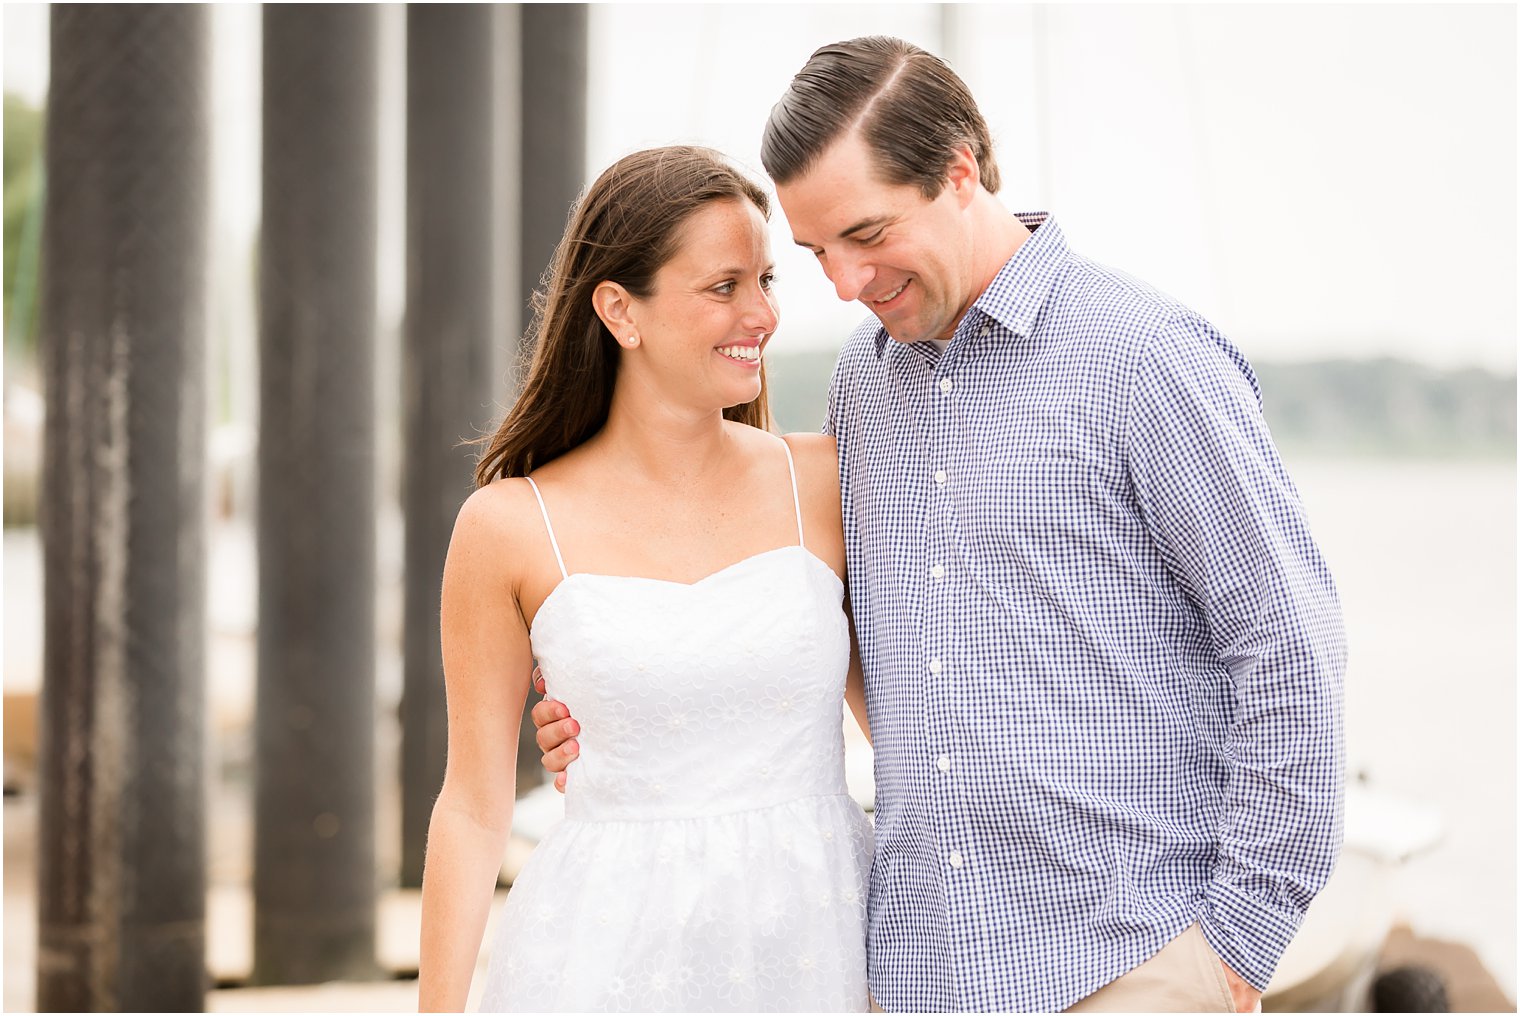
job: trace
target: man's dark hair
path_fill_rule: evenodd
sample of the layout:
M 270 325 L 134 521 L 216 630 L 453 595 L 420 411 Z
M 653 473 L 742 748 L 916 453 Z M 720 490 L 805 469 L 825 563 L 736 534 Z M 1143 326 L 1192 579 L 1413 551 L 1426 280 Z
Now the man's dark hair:
M 981 184 L 991 193 L 1001 184 L 986 123 L 965 83 L 939 58 L 901 39 L 871 36 L 827 45 L 815 51 L 771 111 L 762 140 L 761 157 L 765 169 L 777 184 L 785 184 L 806 172 L 835 140 L 857 126 L 887 183 L 915 185 L 930 200 L 940 193 L 956 146 L 967 145 L 978 162 Z

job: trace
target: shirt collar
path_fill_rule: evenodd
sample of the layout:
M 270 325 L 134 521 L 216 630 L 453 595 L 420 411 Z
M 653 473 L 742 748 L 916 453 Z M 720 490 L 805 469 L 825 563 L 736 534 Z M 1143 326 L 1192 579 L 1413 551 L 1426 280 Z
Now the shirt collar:
M 1030 334 L 1034 320 L 1049 295 L 1068 252 L 1065 238 L 1053 216 L 1046 212 L 1020 212 L 1015 215 L 1032 233 L 1005 263 L 992 282 L 974 303 L 957 330 L 957 337 L 978 321 L 976 312 L 999 323 L 1015 337 L 1025 338 Z M 882 355 L 890 338 L 882 325 L 877 331 L 875 346 L 878 357 Z

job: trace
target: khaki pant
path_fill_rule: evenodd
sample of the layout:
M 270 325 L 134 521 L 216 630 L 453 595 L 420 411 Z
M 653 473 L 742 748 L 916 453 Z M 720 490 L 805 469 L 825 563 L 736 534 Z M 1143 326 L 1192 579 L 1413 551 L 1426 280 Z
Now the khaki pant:
M 1094 992 L 1065 1011 L 1071 1013 L 1135 1012 L 1237 1012 L 1222 962 L 1207 941 L 1198 925 L 1194 924 L 1139 966 Z M 872 996 L 869 1009 L 874 1013 L 884 1011 Z M 1259 1003 L 1253 1011 L 1261 1012 Z
M 1066 1010 L 1071 1013 L 1122 1012 L 1235 1012 L 1235 1006 L 1222 963 L 1208 943 L 1198 925 L 1194 924 L 1139 966 L 1106 985 Z

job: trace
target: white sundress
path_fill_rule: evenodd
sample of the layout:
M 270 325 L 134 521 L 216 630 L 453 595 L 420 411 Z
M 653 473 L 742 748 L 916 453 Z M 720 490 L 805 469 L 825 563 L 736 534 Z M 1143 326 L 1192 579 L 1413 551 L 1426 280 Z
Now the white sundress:
M 872 850 L 871 824 L 845 790 L 841 707 L 850 646 L 841 584 L 834 571 L 802 546 L 802 518 L 798 505 L 798 543 L 749 557 L 693 583 L 566 572 L 543 499 L 533 484 L 563 578 L 535 616 L 530 640 L 551 695 L 566 704 L 582 726 L 580 758 L 569 767 L 565 819 L 541 841 L 510 891 L 493 941 L 481 1011 L 865 1011 L 868 1007 L 865 959 L 865 891 Z M 797 480 L 787 448 L 795 505 Z

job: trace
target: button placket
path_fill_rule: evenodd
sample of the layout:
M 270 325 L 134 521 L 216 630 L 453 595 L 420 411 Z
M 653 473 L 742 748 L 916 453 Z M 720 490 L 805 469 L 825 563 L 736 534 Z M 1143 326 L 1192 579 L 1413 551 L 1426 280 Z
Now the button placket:
M 946 601 L 943 583 L 947 571 L 944 565 L 934 558 L 948 551 L 948 534 L 942 530 L 936 540 L 931 538 L 929 549 L 931 560 L 929 572 L 934 584 L 925 592 L 926 619 L 930 621 L 925 630 L 932 642 L 943 638 L 943 628 L 938 622 L 936 609 Z M 948 435 L 949 425 L 948 408 L 938 404 L 934 409 L 935 424 L 931 431 L 935 438 L 931 443 L 929 450 L 931 458 L 949 446 Z M 928 669 L 932 675 L 937 676 L 944 670 L 942 660 L 937 655 L 929 661 Z M 944 469 L 938 469 L 932 474 L 937 486 L 942 488 L 948 477 Z M 941 378 L 938 382 L 939 389 L 947 394 L 953 386 L 949 378 Z
M 928 572 L 923 588 L 925 624 L 923 642 L 932 702 L 954 694 L 947 653 L 953 649 L 951 570 L 954 552 L 954 506 L 948 497 L 937 497 L 935 520 L 924 547 L 928 557 L 919 564 Z M 940 747 L 924 760 L 941 777 L 929 791 L 940 803 L 934 809 L 934 823 L 946 872 L 958 871 L 967 863 L 965 854 L 950 845 L 964 839 L 968 827 L 955 791 L 954 764 L 947 747 L 954 743 L 954 710 L 931 710 L 928 744 Z M 947 457 L 958 445 L 955 434 L 955 404 L 950 397 L 956 386 L 950 377 L 941 377 L 933 382 L 938 390 L 929 405 L 931 419 L 928 469 L 931 494 L 948 494 L 949 469 L 956 464 Z

